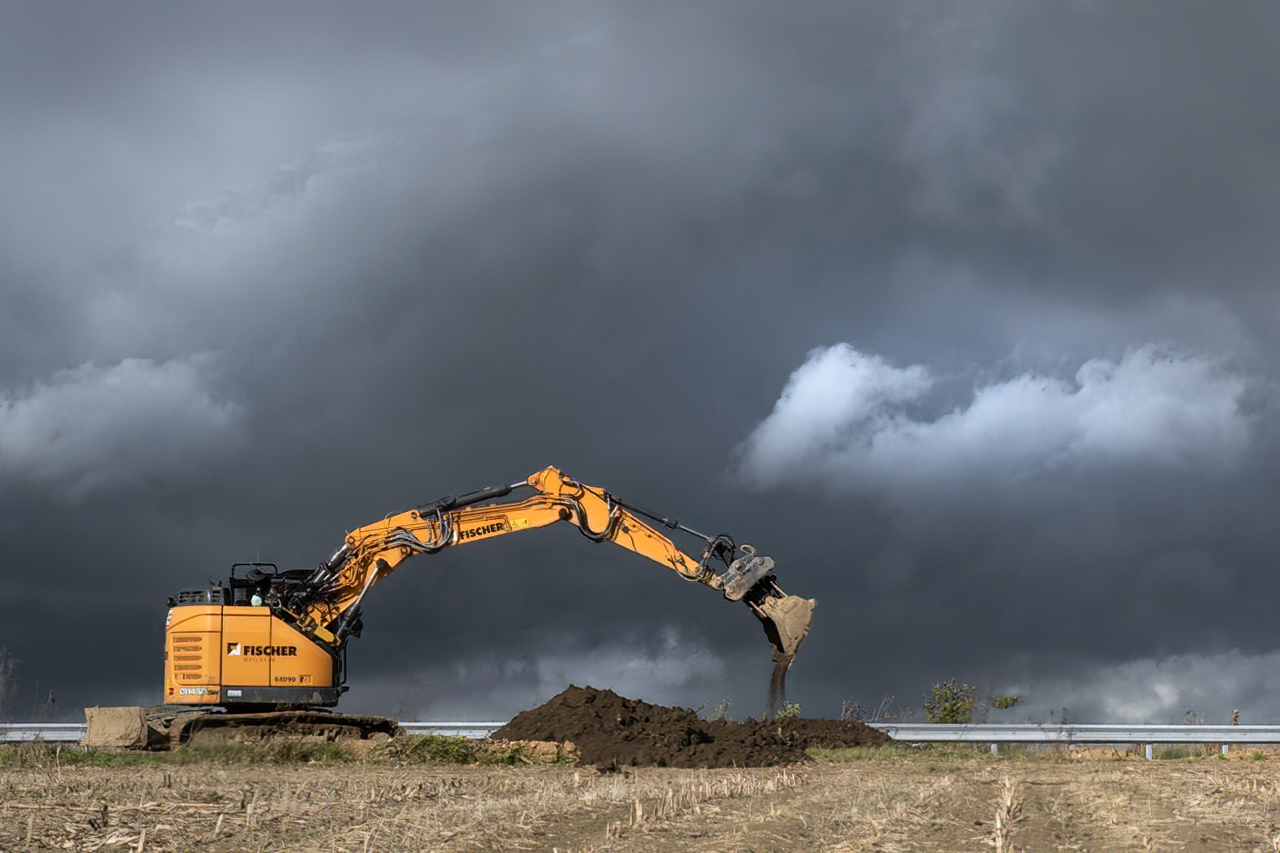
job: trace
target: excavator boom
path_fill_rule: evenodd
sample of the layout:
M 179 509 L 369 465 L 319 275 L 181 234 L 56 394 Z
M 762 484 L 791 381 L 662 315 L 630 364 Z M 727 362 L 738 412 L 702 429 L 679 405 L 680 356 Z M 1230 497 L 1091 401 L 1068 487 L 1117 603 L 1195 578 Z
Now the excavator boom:
M 674 570 L 681 577 L 721 591 L 729 600 L 745 600 L 763 624 L 777 656 L 793 657 L 808 632 L 813 612 L 813 601 L 783 594 L 774 581 L 772 559 L 758 556 L 749 545 L 736 546 L 728 536 L 708 537 L 669 519 L 619 499 L 600 488 L 580 483 L 549 466 L 519 483 L 485 489 L 459 497 L 450 496 L 351 531 L 337 555 L 318 570 L 312 582 L 320 593 L 312 596 L 301 609 L 298 620 L 304 630 L 339 643 L 358 617 L 359 605 L 370 588 L 410 556 L 565 522 L 577 527 L 584 536 L 596 542 L 610 541 Z M 700 559 L 685 553 L 647 521 L 645 517 L 671 529 L 681 530 L 706 542 Z M 535 492 L 524 500 L 486 503 L 523 487 Z
M 244 564 L 246 572 L 210 590 L 182 593 L 171 605 L 166 634 L 166 703 L 179 704 L 310 707 L 335 705 L 345 686 L 345 643 L 361 631 L 361 606 L 368 592 L 410 556 L 566 522 L 595 542 L 612 542 L 673 570 L 681 578 L 719 590 L 728 600 L 743 601 L 763 624 L 778 665 L 788 665 L 809 631 L 815 601 L 785 594 L 776 584 L 772 560 L 725 536 L 706 536 L 675 521 L 619 499 L 600 488 L 581 484 L 550 466 L 517 483 L 439 499 L 353 530 L 332 557 L 314 570 L 279 571 L 268 564 Z M 655 524 L 703 540 L 703 553 L 697 558 L 679 549 Z M 521 499 L 504 500 L 515 490 L 532 491 Z

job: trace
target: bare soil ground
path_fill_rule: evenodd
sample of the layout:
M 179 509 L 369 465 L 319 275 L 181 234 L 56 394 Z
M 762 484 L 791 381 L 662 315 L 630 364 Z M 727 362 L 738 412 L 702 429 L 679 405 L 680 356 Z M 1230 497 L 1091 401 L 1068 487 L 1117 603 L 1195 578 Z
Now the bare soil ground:
M 913 750 L 898 746 L 820 757 L 784 767 L 703 770 L 647 767 L 608 773 L 565 765 L 506 767 L 399 766 L 374 763 L 278 765 L 158 764 L 100 767 L 56 761 L 43 767 L 0 767 L 0 851 L 209 851 L 344 851 L 350 853 L 425 851 L 768 851 L 1260 851 L 1280 851 L 1280 757 L 1249 750 L 1221 757 L 1148 761 L 1102 749 L 1079 760 L 1064 752 L 996 757 L 969 749 Z

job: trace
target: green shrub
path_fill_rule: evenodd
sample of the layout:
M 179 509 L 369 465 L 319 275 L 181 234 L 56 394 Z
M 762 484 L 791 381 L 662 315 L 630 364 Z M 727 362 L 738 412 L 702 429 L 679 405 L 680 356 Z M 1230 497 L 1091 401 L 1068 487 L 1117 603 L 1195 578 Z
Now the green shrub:
M 784 703 L 777 712 L 776 717 L 779 719 L 798 718 L 801 711 L 801 704 L 789 701 Z
M 401 735 L 391 740 L 380 752 L 382 756 L 406 763 L 441 764 L 468 764 L 477 761 L 476 749 L 473 742 L 464 737 L 433 734 Z
M 972 722 L 972 714 L 975 703 L 976 690 L 972 685 L 960 684 L 953 678 L 945 682 L 934 685 L 930 696 L 924 697 L 923 707 L 927 715 L 928 722 L 940 724 L 955 724 Z

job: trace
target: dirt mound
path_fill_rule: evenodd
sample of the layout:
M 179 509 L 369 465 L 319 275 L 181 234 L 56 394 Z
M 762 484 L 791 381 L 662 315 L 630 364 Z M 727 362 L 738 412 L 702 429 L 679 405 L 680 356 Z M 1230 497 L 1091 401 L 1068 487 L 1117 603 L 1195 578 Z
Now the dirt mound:
M 803 760 L 808 747 L 879 746 L 891 740 L 886 734 L 859 722 L 793 718 L 743 722 L 702 720 L 693 710 L 655 705 L 622 697 L 612 691 L 571 686 L 541 706 L 520 713 L 491 737 L 504 740 L 571 741 L 579 749 L 579 764 L 611 769 L 627 766 L 658 766 L 692 768 L 753 767 L 786 764 Z

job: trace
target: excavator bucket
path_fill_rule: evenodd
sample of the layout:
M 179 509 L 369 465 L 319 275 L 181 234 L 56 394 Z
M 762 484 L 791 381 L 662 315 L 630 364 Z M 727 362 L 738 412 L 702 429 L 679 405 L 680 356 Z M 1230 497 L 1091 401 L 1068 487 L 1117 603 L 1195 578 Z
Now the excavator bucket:
M 774 650 L 773 656 L 776 663 L 789 663 L 810 630 L 815 603 L 815 599 L 805 599 L 792 595 L 783 595 L 779 597 L 768 596 L 753 605 L 753 610 L 763 624 Z

